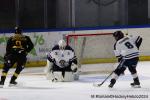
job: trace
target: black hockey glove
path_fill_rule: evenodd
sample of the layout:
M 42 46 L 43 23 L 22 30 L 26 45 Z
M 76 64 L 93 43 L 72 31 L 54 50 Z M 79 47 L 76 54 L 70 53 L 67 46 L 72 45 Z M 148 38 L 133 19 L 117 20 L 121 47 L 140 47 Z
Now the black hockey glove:
M 77 68 L 76 68 L 72 70 L 74 73 L 77 72 Z
M 5 53 L 7 54 L 4 55 L 4 60 L 7 60 L 11 58 L 12 54 Z
M 119 57 L 118 60 L 119 63 L 122 59 L 122 57 Z
M 51 62 L 56 63 L 55 59 L 52 59 Z
M 20 54 L 27 55 L 29 53 L 27 52 L 23 49 L 24 50 L 19 50 L 18 53 Z

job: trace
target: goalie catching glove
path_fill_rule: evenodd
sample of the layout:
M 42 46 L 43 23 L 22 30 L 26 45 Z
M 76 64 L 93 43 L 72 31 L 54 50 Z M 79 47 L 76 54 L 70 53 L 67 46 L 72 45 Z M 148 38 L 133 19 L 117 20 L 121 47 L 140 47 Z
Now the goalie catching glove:
M 78 68 L 77 64 L 73 63 L 72 62 L 71 68 L 73 72 L 77 72 L 77 68 Z

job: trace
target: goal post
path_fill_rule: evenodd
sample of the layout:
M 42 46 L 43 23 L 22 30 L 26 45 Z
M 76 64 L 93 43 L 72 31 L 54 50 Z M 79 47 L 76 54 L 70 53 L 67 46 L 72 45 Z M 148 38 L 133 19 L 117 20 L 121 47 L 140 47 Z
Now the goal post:
M 90 72 L 109 72 L 113 70 L 114 68 L 114 63 L 116 62 L 116 58 L 115 58 L 113 50 L 114 46 L 115 40 L 112 35 L 112 33 L 101 33 L 83 34 L 76 33 L 72 34 L 68 34 L 66 37 L 67 44 L 71 46 L 75 51 L 76 55 L 78 59 L 78 65 L 80 69 L 81 70 L 85 72 L 83 73 Z M 85 66 L 84 64 L 96 64 L 99 63 L 102 65 L 100 66 L 98 66 L 95 68 Z

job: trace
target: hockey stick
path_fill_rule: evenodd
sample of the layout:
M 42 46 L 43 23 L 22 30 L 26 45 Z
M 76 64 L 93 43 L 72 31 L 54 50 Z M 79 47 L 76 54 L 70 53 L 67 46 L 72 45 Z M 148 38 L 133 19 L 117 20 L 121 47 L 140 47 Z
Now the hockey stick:
M 99 86 L 103 85 L 103 82 L 104 84 L 106 80 L 112 75 L 114 71 L 113 71 L 103 80 L 105 81 L 103 81 L 99 84 L 93 84 L 93 86 L 97 87 L 101 87 Z
M 100 83 L 93 83 L 93 86 L 98 87 L 102 86 L 112 74 L 113 74 L 114 70 Z M 116 63 L 112 65 L 114 66 L 112 67 L 118 67 L 118 64 L 120 63 Z M 117 68 L 115 68 L 115 69 L 116 69 Z

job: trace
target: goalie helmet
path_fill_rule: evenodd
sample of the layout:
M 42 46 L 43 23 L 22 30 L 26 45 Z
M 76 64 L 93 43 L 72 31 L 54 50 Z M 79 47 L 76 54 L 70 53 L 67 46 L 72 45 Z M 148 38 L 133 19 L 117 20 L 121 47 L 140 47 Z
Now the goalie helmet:
M 124 35 L 121 31 L 117 31 L 113 33 L 114 38 L 118 41 L 119 40 L 124 37 Z
M 21 28 L 19 27 L 15 27 L 15 34 L 21 34 L 22 32 Z
M 65 49 L 66 45 L 66 42 L 64 40 L 60 40 L 58 43 L 60 49 Z

